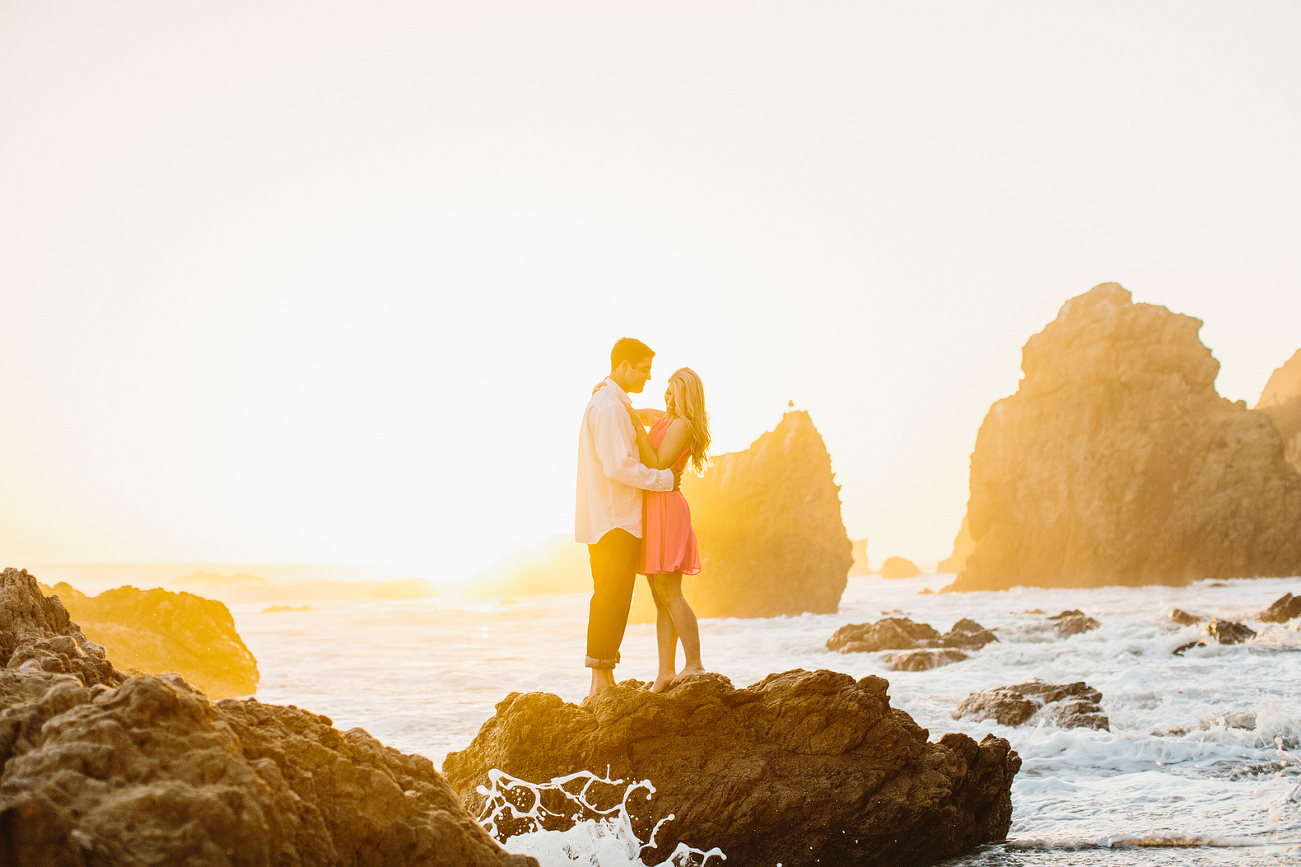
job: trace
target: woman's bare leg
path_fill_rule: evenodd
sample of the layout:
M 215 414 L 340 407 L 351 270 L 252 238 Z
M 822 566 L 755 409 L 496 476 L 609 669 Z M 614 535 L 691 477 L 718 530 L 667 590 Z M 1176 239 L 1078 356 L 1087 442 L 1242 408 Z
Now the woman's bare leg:
M 664 691 L 674 681 L 676 674 L 676 647 L 678 636 L 671 614 L 657 589 L 654 576 L 647 576 L 657 611 L 656 624 L 656 631 L 659 661 L 659 671 L 650 691 L 658 693 Z
M 653 590 L 658 600 L 662 600 L 664 607 L 671 619 L 672 625 L 683 645 L 685 660 L 683 670 L 673 678 L 674 683 L 688 676 L 705 672 L 701 659 L 697 618 L 682 594 L 681 586 L 682 572 L 656 574 L 650 577 Z M 661 657 L 663 652 L 661 643 Z

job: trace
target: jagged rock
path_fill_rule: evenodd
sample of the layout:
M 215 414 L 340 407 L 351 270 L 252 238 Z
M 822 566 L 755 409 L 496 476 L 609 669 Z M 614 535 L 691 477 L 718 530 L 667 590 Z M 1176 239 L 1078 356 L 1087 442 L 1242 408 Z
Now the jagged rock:
M 1251 638 L 1256 637 L 1257 633 L 1242 623 L 1213 619 L 1207 623 L 1205 628 L 1208 635 L 1214 638 L 1221 644 L 1232 645 L 1242 643 Z
M 950 557 L 940 562 L 936 569 L 937 573 L 958 573 L 962 571 L 971 552 L 974 548 L 974 542 L 971 537 L 966 516 L 964 516 L 957 535 L 955 539 Z
M 958 648 L 972 650 L 979 649 L 990 643 L 998 642 L 997 637 L 990 631 L 971 619 L 963 618 L 955 623 L 952 628 L 939 639 L 939 646 L 947 648 Z
M 881 578 L 893 580 L 915 577 L 921 574 L 921 570 L 913 563 L 905 558 L 893 556 L 885 560 L 880 571 Z
M 1268 381 L 1255 407 L 1270 416 L 1282 436 L 1286 459 L 1301 471 L 1301 350 L 1298 350 L 1283 366 L 1275 370 Z
M 1288 593 L 1274 602 L 1264 611 L 1258 615 L 1258 619 L 1263 622 L 1285 622 L 1301 615 L 1301 597 L 1296 597 Z
M 1021 760 L 1004 739 L 987 737 L 979 744 L 967 736 L 950 732 L 934 744 L 907 714 L 889 706 L 888 682 L 872 675 L 859 680 L 837 672 L 796 670 L 774 675 L 739 691 L 719 675 L 695 677 L 661 695 L 623 684 L 577 706 L 548 693 L 509 694 L 466 750 L 448 754 L 443 772 L 466 803 L 477 809 L 484 799 L 477 791 L 494 768 L 521 779 L 542 782 L 584 770 L 628 780 L 651 780 L 657 792 L 650 801 L 628 803 L 642 826 L 675 815 L 661 832 L 661 846 L 643 856 L 645 863 L 659 863 L 679 840 L 699 849 L 721 848 L 731 864 L 925 865 L 970 849 L 982 841 L 1003 839 L 1010 824 L 1010 786 Z M 562 813 L 547 826 L 561 829 L 571 820 Z
M 1085 615 L 1079 610 L 1067 610 L 1046 619 L 1055 622 L 1054 628 L 1059 637 L 1064 638 L 1099 628 L 1101 624 L 1095 619 Z
M 806 411 L 787 412 L 775 430 L 763 434 L 745 451 L 715 456 L 705 476 L 684 475 L 681 488 L 688 501 L 702 559 L 702 572 L 684 580 L 684 592 L 699 617 L 757 617 L 836 612 L 852 560 L 852 547 L 841 520 L 841 504 L 825 444 Z M 639 582 L 633 622 L 652 622 L 655 614 L 645 582 Z
M 1255 731 L 1257 723 L 1257 716 L 1255 712 L 1247 711 L 1228 711 L 1213 714 L 1200 720 L 1198 728 L 1204 731 L 1217 727 L 1236 728 Z
M 856 539 L 851 541 L 852 547 L 852 562 L 848 575 L 866 575 L 871 573 L 868 561 L 868 539 Z
M 1180 584 L 1204 578 L 1295 575 L 1301 572 L 1301 474 L 1285 460 L 1282 438 L 1270 417 L 1218 396 L 1214 383 L 1220 365 L 1198 338 L 1201 321 L 1154 305 L 1132 303 L 1129 291 L 1109 282 L 1065 303 L 1056 319 L 1026 343 L 1023 352 L 1024 377 L 1016 394 L 993 404 L 982 425 L 972 457 L 967 520 L 975 548 L 952 586 L 956 590 L 989 590 L 1018 586 L 1097 586 L 1111 584 Z
M 90 864 L 290 865 L 537 865 L 534 859 L 506 854 L 471 818 L 429 759 L 398 753 L 357 728 L 341 734 L 327 718 L 294 708 L 260 704 L 255 700 L 210 702 L 178 677 L 126 676 L 115 670 L 98 647 L 84 638 L 57 599 L 43 597 L 29 573 L 9 569 L 0 574 L 0 641 L 5 663 L 0 676 L 0 863 L 17 866 Z
M 954 719 L 967 718 L 978 720 L 992 719 L 1003 725 L 1018 726 L 1034 718 L 1065 728 L 1084 727 L 1109 731 L 1109 720 L 1100 708 L 1101 693 L 1082 681 L 1064 685 L 1052 684 L 1037 680 L 1012 686 L 1005 686 L 970 694 L 953 713 Z
M 141 590 L 127 585 L 90 597 L 62 582 L 52 589 L 87 636 L 105 647 L 117 666 L 149 674 L 176 673 L 214 699 L 251 695 L 256 689 L 259 678 L 256 660 L 239 636 L 229 609 L 221 602 L 186 593 L 174 593 L 161 589 Z
M 845 653 L 911 649 L 928 647 L 940 638 L 940 634 L 928 624 L 916 623 L 907 618 L 889 617 L 870 624 L 848 624 L 837 629 L 826 645 L 829 650 Z
M 1169 617 L 1171 621 L 1180 625 L 1185 626 L 1194 625 L 1203 621 L 1204 618 L 1196 616 L 1177 608 L 1171 610 Z
M 939 648 L 887 653 L 882 657 L 887 669 L 894 671 L 920 671 L 932 669 L 968 659 L 968 655 L 960 650 L 949 648 Z
M 1198 647 L 1206 647 L 1206 642 L 1200 641 L 1190 641 L 1179 646 L 1172 651 L 1173 655 L 1182 656 L 1189 650 Z

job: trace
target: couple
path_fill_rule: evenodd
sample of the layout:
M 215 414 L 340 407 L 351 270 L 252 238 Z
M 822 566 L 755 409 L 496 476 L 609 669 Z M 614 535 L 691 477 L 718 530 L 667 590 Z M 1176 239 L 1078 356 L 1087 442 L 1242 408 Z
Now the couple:
M 690 368 L 681 368 L 670 377 L 665 396 L 666 411 L 633 409 L 629 394 L 640 393 L 650 376 L 654 352 L 641 341 L 622 337 L 611 351 L 611 374 L 596 388 L 584 414 L 579 443 L 575 540 L 588 544 L 594 588 L 589 614 L 586 666 L 593 668 L 590 696 L 614 685 L 613 668 L 618 664 L 637 572 L 647 575 L 657 611 L 656 629 L 660 669 L 651 690 L 660 692 L 687 676 L 703 673 L 696 616 L 681 593 L 682 575 L 700 572 L 700 559 L 686 501 L 678 489 L 682 472 L 689 463 L 698 473 L 705 469 L 710 438 L 701 380 Z M 680 637 L 686 659 L 682 672 L 676 672 L 675 653 Z

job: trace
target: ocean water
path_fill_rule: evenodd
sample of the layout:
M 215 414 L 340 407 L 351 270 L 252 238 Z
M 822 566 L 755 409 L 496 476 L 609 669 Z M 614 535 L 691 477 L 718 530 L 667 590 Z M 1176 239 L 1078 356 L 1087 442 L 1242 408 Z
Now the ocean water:
M 1286 591 L 1301 595 L 1301 578 L 1201 582 L 1190 586 L 933 594 L 951 575 L 889 581 L 870 576 L 851 578 L 838 614 L 758 619 L 705 619 L 700 622 L 704 663 L 742 687 L 784 669 L 826 669 L 888 678 L 893 705 L 910 713 L 936 739 L 946 731 L 962 731 L 978 739 L 990 732 L 1008 739 L 1024 760 L 1012 791 L 1014 815 L 1008 840 L 947 863 L 985 867 L 1040 864 L 1233 865 L 1301 863 L 1301 619 L 1285 624 L 1259 624 L 1253 616 Z M 309 611 L 266 613 L 259 604 L 232 607 L 240 633 L 260 663 L 259 700 L 295 705 L 328 715 L 341 730 L 359 725 L 389 745 L 442 762 L 447 752 L 465 747 L 508 692 L 545 690 L 575 702 L 585 696 L 589 673 L 582 664 L 588 598 L 573 595 L 490 600 L 451 596 L 413 602 L 314 603 Z M 879 654 L 839 654 L 826 651 L 825 640 L 842 624 L 873 621 L 890 614 L 929 623 L 942 632 L 966 616 L 993 630 L 1000 640 L 956 664 L 925 672 L 889 672 Z M 1102 692 L 1111 732 L 1030 725 L 1016 728 L 952 718 L 950 713 L 969 692 L 1037 678 L 1060 683 L 1083 680 Z M 537 855 L 544 864 L 636 865 L 639 844 L 615 816 L 595 819 L 570 833 L 546 832 L 511 839 L 506 848 Z M 1198 627 L 1177 627 L 1167 617 L 1175 606 L 1196 614 L 1246 621 L 1260 635 L 1239 646 L 1208 645 L 1175 657 L 1173 649 L 1200 636 Z M 656 667 L 653 626 L 630 625 L 618 677 L 650 680 Z M 1061 640 L 1044 624 L 1044 616 L 1078 607 L 1102 623 L 1096 630 Z M 670 822 L 657 833 L 672 841 Z

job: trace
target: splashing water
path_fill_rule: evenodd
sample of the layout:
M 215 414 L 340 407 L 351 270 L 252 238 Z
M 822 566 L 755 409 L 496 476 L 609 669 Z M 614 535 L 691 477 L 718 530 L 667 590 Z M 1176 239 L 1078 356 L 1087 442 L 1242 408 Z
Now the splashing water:
M 490 786 L 478 786 L 478 791 L 485 799 L 484 811 L 478 822 L 510 852 L 534 856 L 544 866 L 578 864 L 604 867 L 646 867 L 640 855 L 656 846 L 656 837 L 662 826 L 675 817 L 671 814 L 654 825 L 644 843 L 637 834 L 628 802 L 640 794 L 648 801 L 656 790 L 648 780 L 629 783 L 583 771 L 552 779 L 549 783 L 531 783 L 494 769 L 489 772 Z M 717 847 L 704 852 L 679 842 L 668 858 L 653 867 L 706 867 L 714 856 L 726 861 L 726 856 Z

